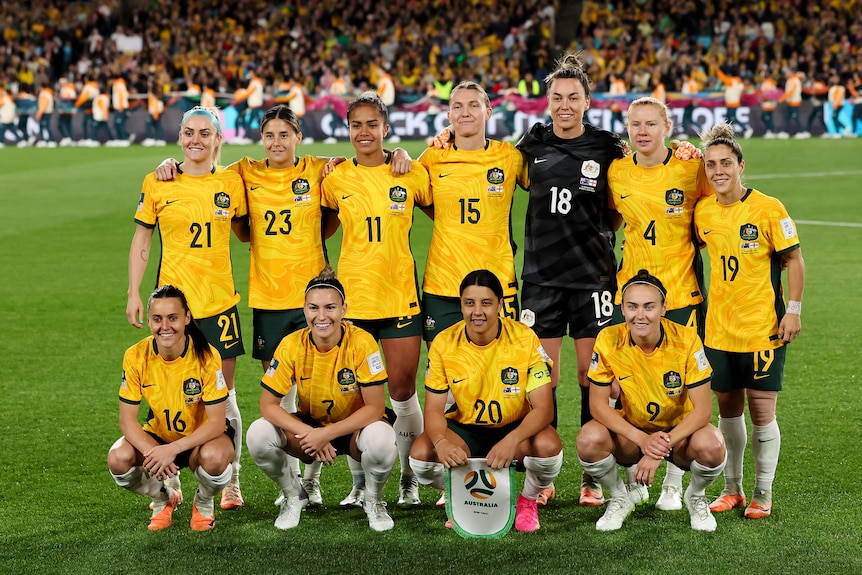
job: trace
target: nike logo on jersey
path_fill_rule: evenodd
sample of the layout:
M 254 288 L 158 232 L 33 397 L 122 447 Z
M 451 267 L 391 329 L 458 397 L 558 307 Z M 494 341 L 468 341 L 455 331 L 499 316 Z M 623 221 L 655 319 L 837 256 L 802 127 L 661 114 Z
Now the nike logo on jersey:
M 770 377 L 771 374 L 755 374 L 753 377 L 754 380 L 758 380 Z
M 404 322 L 400 322 L 402 321 L 397 322 L 396 327 L 397 329 L 401 329 L 405 327 L 409 326 L 413 323 L 412 320 L 411 320 Z
M 534 164 L 539 164 L 547 161 L 547 159 L 545 158 L 535 158 L 534 160 Z
M 457 384 L 464 381 L 469 378 L 463 378 L 461 379 L 454 379 L 452 380 L 452 384 Z
M 342 194 L 341 199 L 344 200 L 350 197 L 355 194 L 350 194 L 348 195 L 343 195 Z
M 703 231 L 703 235 L 707 235 L 711 233 L 714 230 L 706 230 L 708 231 Z
M 172 204 L 181 200 L 166 200 L 165 204 L 168 205 Z
M 305 377 L 301 376 L 300 379 L 300 381 L 306 381 L 312 378 L 310 377 Z
M 623 195 L 625 196 L 621 195 L 620 198 L 621 199 L 625 199 L 633 194 L 629 194 L 627 195 Z
M 438 178 L 443 178 L 447 177 L 453 174 L 438 174 Z
M 598 327 L 602 327 L 608 324 L 612 319 L 613 318 L 608 318 L 608 319 L 597 321 L 597 325 Z
M 140 387 L 145 388 L 147 388 L 155 386 L 157 384 L 144 384 Z
M 626 375 L 628 376 L 617 377 L 618 381 L 622 381 L 628 379 L 632 377 L 632 375 Z
M 248 189 L 251 191 L 257 190 L 258 189 L 262 187 L 263 186 L 257 185 L 259 186 L 252 186 Z
M 224 346 L 225 350 L 229 349 L 241 342 L 237 341 L 239 340 L 228 343 L 227 342 Z

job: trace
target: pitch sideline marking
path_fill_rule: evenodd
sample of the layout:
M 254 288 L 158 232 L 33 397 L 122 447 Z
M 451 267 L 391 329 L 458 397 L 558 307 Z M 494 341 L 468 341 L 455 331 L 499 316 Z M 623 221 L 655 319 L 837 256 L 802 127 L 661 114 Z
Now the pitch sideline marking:
M 835 176 L 862 176 L 862 170 L 851 170 L 849 171 L 819 172 L 797 173 L 767 174 L 749 174 L 745 177 L 749 179 L 776 179 L 799 178 L 815 178 Z
M 803 220 L 795 220 L 796 224 L 815 225 L 830 226 L 837 227 L 841 227 L 862 228 L 862 223 L 850 222 L 835 222 L 825 221 Z

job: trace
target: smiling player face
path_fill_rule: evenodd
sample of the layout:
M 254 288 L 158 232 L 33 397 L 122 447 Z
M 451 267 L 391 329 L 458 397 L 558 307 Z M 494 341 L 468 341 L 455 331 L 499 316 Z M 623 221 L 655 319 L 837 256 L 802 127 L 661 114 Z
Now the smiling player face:
M 341 337 L 341 322 L 345 316 L 347 307 L 338 291 L 330 288 L 317 288 L 309 290 L 305 298 L 304 313 L 307 323 L 311 330 L 315 344 L 319 347 L 324 347 L 328 349 L 336 345 Z
M 267 122 L 262 129 L 262 140 L 264 148 L 270 167 L 278 169 L 294 166 L 296 149 L 302 138 L 302 134 L 296 132 L 291 124 L 284 120 L 276 118 Z
M 212 122 L 208 119 L 199 115 L 195 115 L 188 118 L 180 130 L 180 142 L 184 155 L 184 162 L 195 164 L 202 164 L 211 163 L 214 151 L 221 137 Z
M 583 131 L 583 117 L 590 105 L 590 100 L 580 80 L 572 78 L 562 78 L 553 81 L 548 90 L 548 97 L 549 111 L 553 121 L 554 133 L 558 136 L 564 138 L 574 138 L 580 136 Z
M 502 308 L 502 302 L 489 287 L 472 285 L 465 288 L 461 295 L 461 310 L 466 326 L 466 332 L 470 339 L 480 345 L 484 345 L 490 342 L 497 336 L 499 321 L 499 314 Z
M 155 298 L 150 301 L 148 312 L 148 325 L 154 337 L 161 355 L 166 355 L 177 357 L 181 354 L 185 346 L 186 332 L 186 327 L 191 321 L 191 315 L 184 310 L 180 299 L 173 297 L 167 298 Z

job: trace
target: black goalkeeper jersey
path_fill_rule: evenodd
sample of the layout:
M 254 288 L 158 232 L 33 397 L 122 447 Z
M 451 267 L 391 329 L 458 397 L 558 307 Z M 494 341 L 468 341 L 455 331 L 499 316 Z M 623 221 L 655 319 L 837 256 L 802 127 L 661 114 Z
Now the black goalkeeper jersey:
M 577 289 L 615 289 L 614 233 L 611 226 L 608 204 L 608 169 L 613 160 L 624 156 L 622 142 L 617 135 L 586 124 L 584 134 L 574 139 L 562 139 L 553 134 L 552 125 L 535 124 L 517 146 L 524 154 L 529 165 L 530 193 L 527 210 L 525 228 L 523 280 L 539 285 Z

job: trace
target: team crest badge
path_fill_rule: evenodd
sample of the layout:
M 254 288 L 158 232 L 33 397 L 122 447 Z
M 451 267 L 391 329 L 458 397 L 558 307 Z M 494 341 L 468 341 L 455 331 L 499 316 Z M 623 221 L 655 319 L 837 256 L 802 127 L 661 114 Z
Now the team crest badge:
M 436 324 L 436 320 L 432 317 L 430 316 L 426 316 L 424 323 L 424 329 L 429 331 L 434 329 Z
M 682 385 L 682 379 L 679 373 L 675 371 L 670 371 L 665 373 L 663 377 L 664 383 L 665 388 L 669 389 L 679 389 Z
M 294 195 L 303 195 L 309 193 L 310 189 L 310 183 L 305 179 L 297 179 L 292 182 L 292 191 Z
M 214 202 L 217 207 L 222 208 L 229 208 L 231 203 L 229 195 L 222 191 L 215 194 L 214 198 Z
M 489 169 L 487 173 L 487 181 L 492 184 L 498 185 L 503 183 L 505 179 L 504 171 L 502 169 L 495 167 L 496 168 Z
M 194 378 L 189 378 L 183 382 L 183 393 L 188 396 L 194 396 L 202 394 L 202 385 L 200 381 Z
M 513 367 L 508 367 L 503 369 L 501 373 L 501 380 L 503 384 L 508 385 L 513 385 L 519 383 L 519 374 L 517 370 Z
M 682 190 L 675 188 L 666 191 L 665 199 L 667 204 L 671 206 L 678 206 L 683 204 L 685 200 L 684 194 Z
M 601 169 L 599 163 L 593 160 L 588 160 L 583 162 L 581 171 L 584 176 L 588 178 L 596 178 L 599 176 Z
M 265 341 L 263 337 L 259 335 L 256 341 L 256 348 L 259 350 L 263 350 L 265 346 Z
M 356 380 L 354 372 L 348 368 L 344 368 L 338 372 L 338 384 L 343 387 L 355 384 Z
M 454 530 L 463 538 L 498 538 L 504 536 L 510 529 L 514 521 L 514 506 L 517 494 L 514 467 L 497 470 L 492 469 L 485 464 L 485 458 L 470 458 L 466 464 L 446 470 L 446 499 L 447 515 L 451 518 Z
M 749 223 L 747 223 L 740 227 L 740 236 L 742 240 L 751 241 L 758 239 L 759 235 L 758 229 L 756 225 Z
M 394 202 L 403 203 L 407 201 L 407 190 L 399 185 L 389 189 L 389 196 L 391 201 Z

